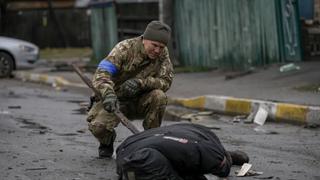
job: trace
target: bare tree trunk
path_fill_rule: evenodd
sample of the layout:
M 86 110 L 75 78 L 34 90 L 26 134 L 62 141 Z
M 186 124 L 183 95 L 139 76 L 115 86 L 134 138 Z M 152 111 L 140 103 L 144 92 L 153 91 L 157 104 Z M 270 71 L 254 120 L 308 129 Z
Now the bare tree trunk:
M 0 34 L 3 34 L 5 32 L 6 16 L 6 12 L 7 0 L 0 0 Z
M 68 47 L 69 45 L 68 39 L 67 39 L 64 31 L 63 28 L 60 23 L 56 16 L 55 11 L 52 5 L 52 0 L 48 0 L 48 5 L 49 15 L 52 19 L 54 24 L 56 25 L 59 35 L 59 36 L 61 39 L 63 47 Z

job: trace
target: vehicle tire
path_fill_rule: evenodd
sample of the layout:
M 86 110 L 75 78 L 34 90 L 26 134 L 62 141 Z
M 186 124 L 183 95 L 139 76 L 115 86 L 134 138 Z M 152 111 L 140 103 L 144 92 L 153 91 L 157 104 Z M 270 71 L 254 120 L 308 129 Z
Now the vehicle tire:
M 12 73 L 14 64 L 13 59 L 9 54 L 4 52 L 0 52 L 0 78 L 6 77 L 10 77 Z

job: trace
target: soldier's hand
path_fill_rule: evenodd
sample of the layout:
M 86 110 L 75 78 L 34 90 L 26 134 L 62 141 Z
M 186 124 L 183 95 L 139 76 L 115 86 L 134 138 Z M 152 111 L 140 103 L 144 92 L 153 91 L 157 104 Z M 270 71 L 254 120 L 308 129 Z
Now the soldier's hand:
M 104 96 L 103 105 L 104 109 L 110 113 L 114 112 L 118 107 L 118 102 L 117 97 L 114 93 L 110 93 Z
M 126 97 L 134 97 L 140 94 L 142 90 L 140 81 L 138 79 L 132 78 L 134 79 L 130 79 L 126 81 L 121 85 L 121 89 L 123 93 Z

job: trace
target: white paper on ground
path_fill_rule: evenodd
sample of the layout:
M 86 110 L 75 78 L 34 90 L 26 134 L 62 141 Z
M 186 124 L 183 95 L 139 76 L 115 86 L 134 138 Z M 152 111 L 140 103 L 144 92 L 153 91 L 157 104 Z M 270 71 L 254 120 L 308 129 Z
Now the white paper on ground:
M 245 176 L 248 171 L 249 171 L 252 166 L 252 164 L 246 163 L 244 163 L 241 168 L 238 174 L 236 175 L 239 176 Z
M 254 119 L 254 123 L 255 123 L 262 126 L 265 122 L 268 116 L 268 111 L 264 108 L 260 106 L 258 111 L 257 111 L 256 115 Z

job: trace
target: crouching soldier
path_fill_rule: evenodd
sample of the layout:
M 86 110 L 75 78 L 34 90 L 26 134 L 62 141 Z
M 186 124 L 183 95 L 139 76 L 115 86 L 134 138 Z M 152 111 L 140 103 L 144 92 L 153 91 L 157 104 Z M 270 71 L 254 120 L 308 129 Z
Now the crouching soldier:
M 208 128 L 200 125 L 192 124 L 177 124 L 148 130 L 129 137 L 117 148 L 116 153 L 117 172 L 120 179 L 125 180 L 206 180 L 205 174 L 212 174 L 221 177 L 227 177 L 230 172 L 231 165 L 241 165 L 249 161 L 249 157 L 243 152 L 239 151 L 229 152 L 225 150 L 217 136 Z
M 160 126 L 167 103 L 167 97 L 165 93 L 170 87 L 173 79 L 173 69 L 172 64 L 169 58 L 168 50 L 166 46 L 169 40 L 171 31 L 170 27 L 158 21 L 152 21 L 147 27 L 143 35 L 135 38 L 125 40 L 117 44 L 106 58 L 101 61 L 93 77 L 93 84 L 95 88 L 99 90 L 102 96 L 102 100 L 95 103 L 89 112 L 87 118 L 89 129 L 100 143 L 99 152 L 99 157 L 110 157 L 113 153 L 113 143 L 116 137 L 116 133 L 114 129 L 120 122 L 113 113 L 119 107 L 124 114 L 130 118 L 144 118 L 143 125 L 144 129 L 156 128 Z

